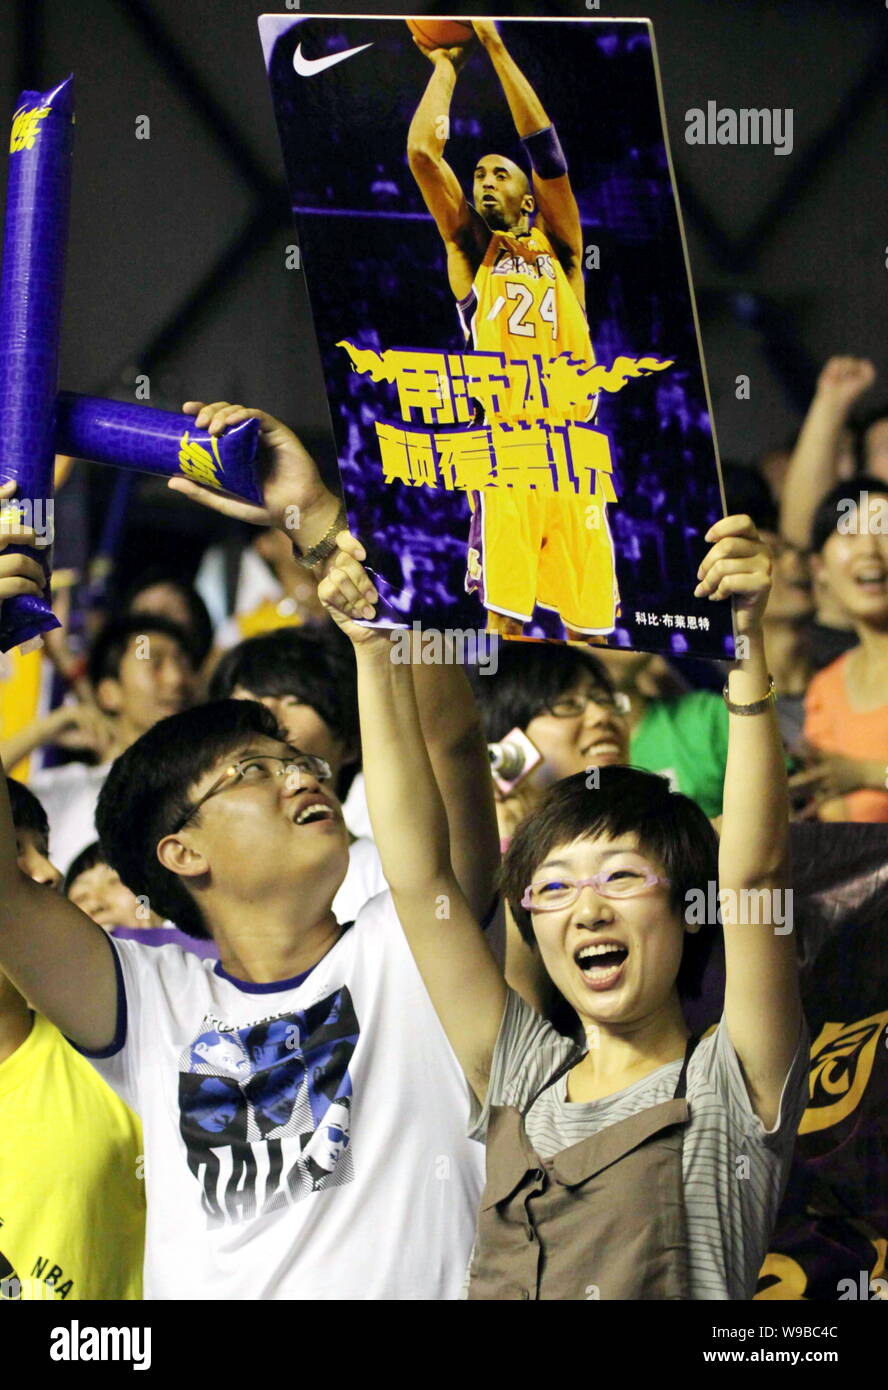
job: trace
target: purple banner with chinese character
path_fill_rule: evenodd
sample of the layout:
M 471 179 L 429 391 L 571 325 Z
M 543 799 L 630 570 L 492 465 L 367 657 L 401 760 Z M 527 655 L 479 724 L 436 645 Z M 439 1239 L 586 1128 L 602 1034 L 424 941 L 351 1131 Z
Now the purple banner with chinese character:
M 728 658 L 733 654 L 730 607 L 693 598 L 707 530 L 724 512 L 689 274 L 670 168 L 650 25 L 643 21 L 455 21 L 267 15 L 260 28 L 324 372 L 350 526 L 363 542 L 382 598 L 378 621 L 387 626 L 494 629 L 508 636 L 581 640 L 674 654 Z

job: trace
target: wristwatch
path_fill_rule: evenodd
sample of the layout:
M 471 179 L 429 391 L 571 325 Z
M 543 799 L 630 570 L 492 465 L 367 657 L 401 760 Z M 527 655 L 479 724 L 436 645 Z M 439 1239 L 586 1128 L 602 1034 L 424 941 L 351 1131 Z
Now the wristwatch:
M 347 527 L 348 521 L 347 514 L 344 502 L 340 501 L 340 505 L 335 519 L 331 526 L 319 542 L 309 550 L 303 553 L 293 541 L 293 549 L 294 558 L 303 567 L 309 570 L 314 570 L 318 565 L 329 557 L 336 549 L 336 536 Z
M 729 687 L 726 681 L 723 691 L 723 699 L 730 713 L 738 715 L 755 715 L 763 712 L 776 702 L 776 690 L 773 678 L 769 676 L 769 688 L 767 694 L 759 700 L 748 704 L 735 704 L 729 698 Z

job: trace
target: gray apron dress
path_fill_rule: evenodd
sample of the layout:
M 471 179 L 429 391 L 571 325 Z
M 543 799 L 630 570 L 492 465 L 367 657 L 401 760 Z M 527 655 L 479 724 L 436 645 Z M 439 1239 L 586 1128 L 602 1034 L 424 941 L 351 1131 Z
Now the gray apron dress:
M 687 1238 L 682 1169 L 682 1137 L 689 1118 L 686 1085 L 688 1062 L 699 1039 L 689 1038 L 674 1097 L 609 1126 L 545 1160 L 539 1158 L 527 1136 L 523 1119 L 540 1095 L 577 1064 L 572 1056 L 520 1111 L 512 1106 L 491 1107 L 487 1140 L 487 1176 L 480 1209 L 476 1244 L 468 1300 L 682 1300 L 690 1298 Z

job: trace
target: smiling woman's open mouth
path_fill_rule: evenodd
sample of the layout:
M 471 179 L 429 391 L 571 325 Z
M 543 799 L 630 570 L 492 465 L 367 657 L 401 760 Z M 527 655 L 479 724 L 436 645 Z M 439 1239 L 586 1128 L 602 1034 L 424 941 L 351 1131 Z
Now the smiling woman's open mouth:
M 587 942 L 577 950 L 574 958 L 590 988 L 598 990 L 608 989 L 614 986 L 622 975 L 624 966 L 628 956 L 628 948 L 621 944 L 613 941 Z

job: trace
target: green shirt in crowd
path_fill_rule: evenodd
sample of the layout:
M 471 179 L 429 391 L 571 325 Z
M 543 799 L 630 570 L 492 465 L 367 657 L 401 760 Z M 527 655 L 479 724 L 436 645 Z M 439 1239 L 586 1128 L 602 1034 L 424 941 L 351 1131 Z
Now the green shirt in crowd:
M 721 815 L 724 778 L 728 744 L 728 713 L 722 697 L 710 691 L 693 691 L 670 700 L 651 701 L 631 737 L 630 758 L 633 765 L 668 777 L 673 787 L 696 801 L 710 819 Z

